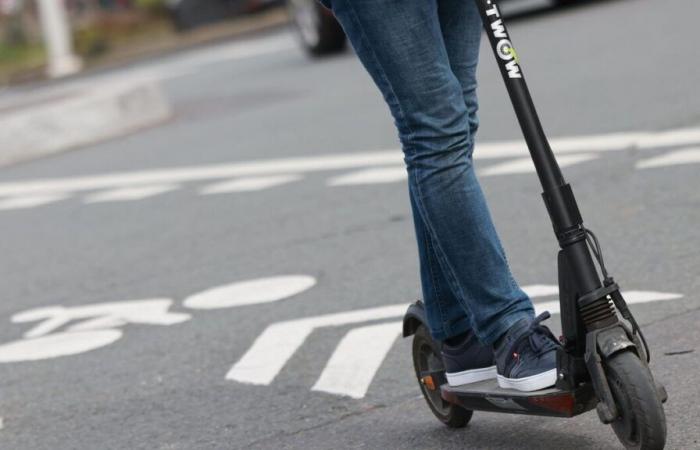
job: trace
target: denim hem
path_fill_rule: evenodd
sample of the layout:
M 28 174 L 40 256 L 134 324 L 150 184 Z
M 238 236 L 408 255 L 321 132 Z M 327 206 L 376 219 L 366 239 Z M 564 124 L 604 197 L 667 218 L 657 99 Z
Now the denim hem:
M 432 338 L 438 341 L 443 341 L 452 337 L 457 336 L 471 330 L 472 328 L 469 318 L 466 316 L 458 322 L 454 324 L 450 325 L 444 325 L 437 331 L 430 329 Z
M 526 309 L 520 309 L 511 313 L 509 313 L 499 321 L 495 321 L 488 329 L 483 332 L 477 332 L 477 336 L 482 344 L 487 345 L 492 345 L 514 325 L 519 321 L 524 318 L 532 320 L 534 317 L 534 310 L 531 306 Z

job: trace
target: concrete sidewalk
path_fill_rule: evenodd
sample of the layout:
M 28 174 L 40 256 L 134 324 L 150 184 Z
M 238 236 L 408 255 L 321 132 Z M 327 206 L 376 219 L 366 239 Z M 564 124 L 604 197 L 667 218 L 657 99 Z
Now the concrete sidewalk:
M 171 116 L 171 109 L 166 97 L 156 81 L 130 79 L 120 83 L 115 82 L 91 84 L 65 84 L 12 96 L 0 97 L 0 166 L 21 162 L 122 135 L 163 122 Z
M 224 60 L 236 59 L 291 47 L 289 42 L 274 38 L 270 41 L 236 40 L 280 27 L 289 21 L 284 8 L 274 8 L 255 15 L 202 28 L 164 42 L 156 41 L 118 52 L 78 76 L 54 82 L 20 86 L 1 91 L 0 99 L 0 166 L 26 161 L 123 135 L 159 124 L 169 119 L 172 113 L 167 97 L 161 90 L 160 82 L 178 73 L 188 72 L 194 68 Z

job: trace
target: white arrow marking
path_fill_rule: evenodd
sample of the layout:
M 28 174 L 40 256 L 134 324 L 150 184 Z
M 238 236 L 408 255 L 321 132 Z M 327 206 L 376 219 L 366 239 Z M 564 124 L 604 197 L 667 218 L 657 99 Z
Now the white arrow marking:
M 312 390 L 347 396 L 358 399 L 364 397 L 375 375 L 397 338 L 401 335 L 402 327 L 402 322 L 387 323 L 356 328 L 348 332 L 341 341 L 329 360 Z
M 479 171 L 479 176 L 491 176 L 512 174 L 535 173 L 535 168 L 531 158 L 527 157 L 513 160 L 487 167 Z M 595 159 L 599 156 L 589 153 L 587 154 L 580 154 L 562 155 L 557 158 L 560 167 L 566 167 Z
M 691 164 L 695 164 L 700 163 L 700 147 L 694 147 L 680 150 L 644 160 L 638 162 L 636 166 L 637 169 L 645 169 L 676 165 Z
M 316 284 L 316 279 L 310 276 L 302 275 L 292 275 L 255 279 L 217 287 L 195 294 L 184 300 L 183 305 L 192 309 L 216 309 L 227 308 L 280 301 L 308 290 Z
M 328 179 L 327 186 L 347 186 L 390 183 L 402 181 L 407 179 L 407 172 L 405 166 L 398 166 L 396 167 L 387 167 L 367 169 L 339 176 Z
M 285 184 L 300 180 L 304 177 L 297 175 L 279 175 L 275 176 L 265 176 L 240 178 L 213 184 L 204 187 L 199 190 L 201 195 L 207 195 L 229 193 L 258 191 Z
M 271 383 L 284 366 L 315 328 L 338 326 L 403 316 L 407 308 L 406 304 L 395 305 L 319 316 L 277 323 L 268 326 L 256 340 L 252 346 L 230 370 L 226 375 L 226 379 L 252 384 L 267 385 Z
M 257 385 L 270 385 L 289 360 L 316 328 L 337 326 L 402 317 L 409 305 L 399 304 L 390 306 L 337 313 L 276 323 L 266 328 L 247 351 L 226 375 L 226 379 Z M 366 348 L 373 345 L 384 346 L 389 339 L 389 325 L 398 326 L 394 323 L 379 326 L 353 334 L 348 333 L 341 343 L 343 348 L 335 351 L 327 366 L 328 371 L 326 375 L 322 374 L 314 387 L 315 390 L 331 391 L 357 398 L 363 386 L 365 390 L 369 384 L 364 378 L 362 382 L 349 381 L 353 375 L 344 375 L 341 371 L 345 361 L 351 361 L 355 364 L 357 358 L 363 358 L 358 353 L 349 350 L 361 348 L 359 342 Z M 684 297 L 680 294 L 646 291 L 628 291 L 623 293 L 628 304 L 638 304 L 679 299 Z M 558 294 L 558 289 L 553 285 L 531 285 L 522 288 L 533 298 Z M 559 300 L 535 303 L 535 309 L 538 314 L 546 310 L 553 314 L 558 314 L 560 310 Z M 363 363 L 366 370 L 371 369 L 378 358 L 373 352 Z M 374 333 L 386 336 L 369 345 L 365 337 Z M 350 365 L 352 371 L 356 369 Z
M 69 196 L 60 194 L 44 194 L 42 195 L 33 195 L 19 196 L 2 199 L 0 201 L 0 210 L 25 209 L 48 204 L 66 199 Z
M 109 190 L 87 195 L 84 200 L 85 203 L 97 203 L 110 202 L 131 201 L 140 200 L 158 195 L 178 189 L 178 186 L 174 185 L 153 185 L 151 186 L 146 186 L 125 188 Z

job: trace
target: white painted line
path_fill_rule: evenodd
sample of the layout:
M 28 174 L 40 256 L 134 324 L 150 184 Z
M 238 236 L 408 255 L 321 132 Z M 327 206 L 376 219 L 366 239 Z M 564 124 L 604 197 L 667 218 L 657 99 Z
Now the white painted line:
M 129 188 L 141 185 L 172 184 L 194 181 L 225 179 L 239 177 L 262 176 L 321 171 L 367 168 L 390 165 L 397 167 L 403 164 L 403 155 L 399 149 L 387 150 L 242 162 L 178 168 L 170 168 L 142 171 L 110 173 L 70 178 L 52 178 L 0 183 L 0 197 L 36 194 L 52 194 L 101 189 Z M 555 153 L 564 157 L 568 154 L 587 154 L 636 148 L 656 148 L 660 146 L 700 144 L 700 128 L 690 128 L 654 133 L 642 132 L 620 133 L 590 136 L 557 138 L 550 140 Z M 494 159 L 516 157 L 526 159 L 528 152 L 523 140 L 502 142 L 479 143 L 474 154 L 475 159 Z M 525 163 L 521 161 L 514 168 L 519 171 L 525 170 Z M 569 161 L 580 162 L 575 158 Z
M 347 396 L 358 399 L 363 398 L 382 363 L 394 344 L 395 340 L 401 335 L 402 327 L 402 322 L 392 322 L 352 329 L 342 339 L 329 360 L 312 390 Z
M 84 203 L 89 204 L 111 202 L 132 201 L 141 200 L 178 189 L 178 186 L 172 185 L 157 185 L 153 186 L 147 186 L 124 188 L 103 191 L 87 195 L 84 199 Z
M 696 147 L 692 148 L 688 148 L 675 151 L 655 157 L 639 161 L 636 165 L 636 169 L 645 169 L 688 164 L 696 164 L 700 163 L 700 147 Z
M 302 275 L 292 275 L 255 279 L 212 288 L 193 295 L 184 300 L 184 306 L 191 309 L 216 309 L 238 307 L 240 306 L 276 302 L 293 296 L 312 288 L 316 283 L 316 279 L 310 276 Z
M 258 191 L 278 186 L 300 180 L 304 177 L 297 175 L 278 175 L 276 176 L 270 176 L 248 177 L 229 180 L 205 186 L 199 190 L 201 195 L 207 195 L 228 193 L 243 192 Z
M 169 310 L 173 303 L 172 299 L 160 298 L 144 299 L 92 304 L 72 307 L 58 306 L 51 306 L 32 309 L 15 314 L 11 319 L 13 323 L 21 323 L 42 321 L 24 334 L 25 338 L 35 338 L 45 336 L 56 331 L 61 327 L 75 320 L 83 320 L 69 329 L 76 331 L 81 331 L 98 329 L 96 325 L 133 323 L 169 326 L 189 320 L 191 315 L 183 313 L 174 313 Z
M 402 181 L 407 179 L 407 169 L 403 166 L 391 167 L 372 168 L 330 178 L 327 182 L 327 186 L 346 186 L 365 185 L 390 183 Z
M 683 298 L 682 294 L 656 292 L 652 291 L 624 291 L 622 293 L 628 305 L 675 300 Z M 536 315 L 548 310 L 552 315 L 560 313 L 560 304 L 558 299 L 557 301 L 539 302 L 534 304 L 536 313 Z
M 315 329 L 321 327 L 337 326 L 402 317 L 408 306 L 404 304 L 395 305 L 319 316 L 277 323 L 268 326 L 248 350 L 226 375 L 226 379 L 256 385 L 269 385 Z M 337 346 L 312 390 L 358 398 L 364 397 L 371 382 L 401 330 L 401 322 L 392 322 L 359 327 L 349 331 Z M 628 291 L 623 293 L 629 305 L 680 299 L 683 295 L 648 291 Z M 524 288 L 533 297 L 543 297 L 558 294 L 554 285 L 531 285 Z M 554 315 L 560 312 L 559 300 L 534 303 L 537 314 L 547 310 Z
M 646 134 L 636 142 L 636 146 L 641 149 L 647 149 L 696 144 L 700 144 L 700 128 L 689 128 L 685 129 L 678 129 Z
M 33 195 L 19 196 L 0 199 L 0 210 L 27 209 L 52 203 L 66 199 L 69 196 L 60 194 L 42 194 L 38 195 Z
M 483 177 L 488 176 L 515 174 L 534 173 L 535 169 L 534 165 L 530 157 L 526 157 L 513 160 L 487 167 L 478 171 L 479 175 Z M 557 158 L 560 167 L 566 167 L 595 159 L 599 156 L 589 153 L 587 154 L 580 154 L 562 155 Z
M 248 350 L 226 375 L 227 379 L 249 384 L 264 385 L 270 384 L 285 365 L 315 328 L 345 325 L 389 318 L 400 317 L 406 312 L 408 304 L 396 305 L 325 315 L 277 323 L 268 326 Z
M 41 179 L 26 181 L 0 183 L 0 196 L 21 195 L 36 193 L 71 192 L 75 191 L 127 187 L 148 184 L 171 183 L 261 175 L 283 174 L 343 169 L 401 163 L 402 159 L 401 151 L 396 150 L 279 159 L 178 168 L 130 172 L 111 173 L 100 175 L 65 178 Z
M 522 289 L 528 296 L 532 298 L 552 296 L 558 295 L 559 291 L 558 286 L 554 285 L 530 285 L 526 286 L 523 286 Z

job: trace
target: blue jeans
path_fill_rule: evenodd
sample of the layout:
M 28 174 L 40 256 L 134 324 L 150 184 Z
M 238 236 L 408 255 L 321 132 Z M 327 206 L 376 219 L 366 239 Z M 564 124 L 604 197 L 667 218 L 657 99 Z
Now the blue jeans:
M 475 0 L 323 0 L 332 10 L 344 29 L 358 56 L 382 93 L 394 118 L 402 146 L 409 179 L 409 191 L 419 251 L 422 290 L 430 329 L 435 339 L 442 340 L 473 330 L 483 344 L 491 344 L 521 318 L 534 316 L 532 302 L 513 279 L 473 168 L 472 154 L 478 123 L 477 115 L 476 74 L 481 34 L 481 21 Z

